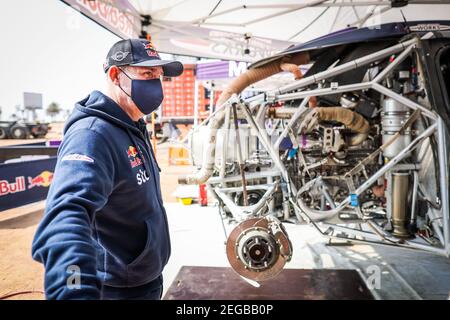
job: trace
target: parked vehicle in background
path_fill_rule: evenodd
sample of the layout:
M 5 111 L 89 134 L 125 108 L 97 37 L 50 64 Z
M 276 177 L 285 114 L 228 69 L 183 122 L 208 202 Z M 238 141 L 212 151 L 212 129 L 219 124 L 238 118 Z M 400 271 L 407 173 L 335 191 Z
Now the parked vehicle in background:
M 17 121 L 0 121 L 0 139 L 27 139 L 31 137 L 36 138 L 44 138 L 49 131 L 50 127 L 48 123 L 30 122 L 19 120 Z

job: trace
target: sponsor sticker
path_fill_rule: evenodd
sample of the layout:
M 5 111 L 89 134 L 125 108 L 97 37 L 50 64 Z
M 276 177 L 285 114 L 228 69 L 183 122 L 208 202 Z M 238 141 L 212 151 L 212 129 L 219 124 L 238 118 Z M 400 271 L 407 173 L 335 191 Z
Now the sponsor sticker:
M 82 161 L 89 162 L 93 163 L 94 161 L 93 159 L 88 156 L 81 154 L 68 154 L 70 155 L 65 155 L 62 159 L 62 161 Z

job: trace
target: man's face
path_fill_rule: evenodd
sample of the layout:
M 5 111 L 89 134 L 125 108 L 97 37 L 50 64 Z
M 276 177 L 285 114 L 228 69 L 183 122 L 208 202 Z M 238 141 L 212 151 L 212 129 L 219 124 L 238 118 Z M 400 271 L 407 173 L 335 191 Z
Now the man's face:
M 120 84 L 123 89 L 131 96 L 131 80 L 144 80 L 159 79 L 163 74 L 163 67 L 144 67 L 126 66 L 124 67 L 118 67 L 119 71 L 118 75 Z
M 130 97 L 132 88 L 132 80 L 145 80 L 160 79 L 163 75 L 163 67 L 146 67 L 124 66 L 121 67 L 113 66 L 111 71 L 111 79 L 116 79 L 112 81 L 117 85 L 118 91 L 117 91 L 121 98 L 120 100 L 126 109 L 129 114 L 135 119 L 139 118 L 143 116 L 143 114 L 132 100 Z M 118 88 L 119 85 L 122 89 Z

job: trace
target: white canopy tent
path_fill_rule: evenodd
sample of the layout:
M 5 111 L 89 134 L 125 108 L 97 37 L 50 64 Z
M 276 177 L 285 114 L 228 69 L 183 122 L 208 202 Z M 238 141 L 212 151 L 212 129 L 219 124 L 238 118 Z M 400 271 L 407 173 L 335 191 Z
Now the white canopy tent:
M 287 47 L 293 43 L 301 43 L 349 27 L 375 26 L 390 22 L 422 20 L 450 20 L 450 1 L 362 0 L 284 0 L 280 1 L 268 0 L 170 0 L 163 1 L 129 0 L 139 13 L 149 18 L 150 24 L 145 28 L 159 49 L 166 52 L 190 54 L 210 57 L 250 61 L 254 61 L 270 55 Z M 244 49 L 250 50 L 246 55 Z
M 149 0 L 61 0 L 123 38 L 150 35 L 157 49 L 163 52 L 182 55 L 251 62 L 267 57 L 292 45 L 304 42 L 349 27 L 375 27 L 383 23 L 420 20 L 425 21 L 450 20 L 450 0 L 437 1 L 433 0 L 280 0 L 167 0 L 163 1 Z
M 392 22 L 413 21 L 429 21 L 450 20 L 450 0 L 437 1 L 433 0 L 279 0 L 166 0 L 162 1 L 150 0 L 61 0 L 122 38 L 150 36 L 158 51 L 170 54 L 228 60 L 252 62 L 274 55 L 292 45 L 301 43 L 350 27 L 376 27 L 381 24 Z M 248 90 L 267 90 L 291 81 L 292 75 L 285 72 L 254 84 Z M 228 83 L 228 79 L 214 80 L 216 90 L 221 90 Z M 205 81 L 204 84 L 207 88 L 212 83 Z

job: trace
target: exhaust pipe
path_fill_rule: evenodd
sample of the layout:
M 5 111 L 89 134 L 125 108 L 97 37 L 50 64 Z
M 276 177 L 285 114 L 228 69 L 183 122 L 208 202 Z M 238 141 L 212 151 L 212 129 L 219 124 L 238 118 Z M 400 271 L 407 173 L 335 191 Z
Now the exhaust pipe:
M 356 132 L 361 133 L 367 133 L 369 130 L 369 124 L 367 120 L 363 116 L 358 113 L 348 109 L 340 107 L 317 107 L 317 109 L 319 120 L 326 121 L 335 121 L 339 122 L 343 124 L 348 128 Z
M 361 144 L 367 137 L 370 128 L 367 120 L 363 116 L 358 113 L 348 109 L 340 107 L 317 107 L 318 116 L 319 120 L 328 121 L 335 121 L 339 122 L 343 124 L 348 128 L 358 133 L 350 137 L 349 145 L 353 146 Z

